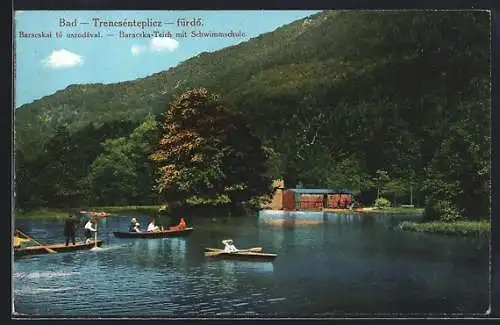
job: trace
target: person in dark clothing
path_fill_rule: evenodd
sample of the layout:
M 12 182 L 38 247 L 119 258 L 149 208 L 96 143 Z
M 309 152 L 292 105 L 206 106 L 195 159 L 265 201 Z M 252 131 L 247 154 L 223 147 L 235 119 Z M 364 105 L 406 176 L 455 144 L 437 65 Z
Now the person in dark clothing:
M 74 246 L 75 244 L 75 226 L 77 222 L 76 218 L 74 218 L 72 214 L 69 214 L 69 215 L 65 222 L 64 233 L 66 239 L 65 244 L 67 247 L 69 244 L 70 237 Z

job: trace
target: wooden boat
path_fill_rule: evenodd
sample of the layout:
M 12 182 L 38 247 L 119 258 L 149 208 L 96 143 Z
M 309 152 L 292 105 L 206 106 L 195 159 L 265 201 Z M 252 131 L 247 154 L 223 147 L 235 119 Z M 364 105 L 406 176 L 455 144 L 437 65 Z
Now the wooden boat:
M 239 249 L 239 251 L 244 251 L 257 252 L 261 252 L 263 248 L 261 247 L 255 247 L 253 248 L 243 249 Z M 218 252 L 222 250 L 218 248 L 204 248 L 205 252 Z
M 205 256 L 208 257 L 222 259 L 240 260 L 263 261 L 268 262 L 274 260 L 277 256 L 276 254 L 264 253 L 260 252 L 248 251 L 243 251 L 243 250 L 236 252 L 232 253 L 228 253 L 221 249 L 216 249 L 208 248 L 211 250 L 205 252 Z
M 153 232 L 113 232 L 114 235 L 119 238 L 158 238 L 175 237 L 188 236 L 195 228 L 189 227 L 182 230 L 169 230 Z
M 39 246 L 32 246 L 16 248 L 14 250 L 14 256 L 17 257 L 22 256 L 43 254 L 47 254 L 50 252 L 45 248 L 58 252 L 70 252 L 80 250 L 86 250 L 94 248 L 97 245 L 99 248 L 102 244 L 102 240 L 98 240 L 96 244 L 93 240 L 89 244 L 82 242 L 77 242 L 75 246 L 70 243 L 67 247 L 64 243 Z

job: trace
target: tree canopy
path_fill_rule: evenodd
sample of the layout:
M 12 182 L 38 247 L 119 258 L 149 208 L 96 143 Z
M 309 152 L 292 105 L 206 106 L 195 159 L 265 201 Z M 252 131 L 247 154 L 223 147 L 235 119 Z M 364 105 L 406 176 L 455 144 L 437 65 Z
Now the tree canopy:
M 164 115 L 163 133 L 157 149 L 151 156 L 155 162 L 158 170 L 157 189 L 169 203 L 169 206 L 181 205 L 186 206 L 227 206 L 248 203 L 254 198 L 269 193 L 272 180 L 266 174 L 266 156 L 259 140 L 253 135 L 240 118 L 225 108 L 217 96 L 202 88 L 187 91 L 174 102 L 169 105 Z

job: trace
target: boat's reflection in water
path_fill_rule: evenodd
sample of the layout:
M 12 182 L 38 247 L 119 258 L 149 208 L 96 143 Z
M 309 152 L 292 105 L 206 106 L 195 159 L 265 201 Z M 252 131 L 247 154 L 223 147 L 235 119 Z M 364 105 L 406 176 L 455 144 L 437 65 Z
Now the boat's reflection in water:
M 257 281 L 262 281 L 263 277 L 274 275 L 274 268 L 272 262 L 225 260 L 209 260 L 204 265 L 204 270 L 205 276 L 209 275 L 212 279 L 223 292 L 231 293 L 237 290 L 239 280 L 243 283 L 247 283 L 249 278 L 253 278 Z
M 186 238 L 182 238 L 140 239 L 131 240 L 131 243 L 129 247 L 133 252 L 130 262 L 137 262 L 142 265 L 150 267 L 159 267 L 169 265 L 182 265 L 186 262 L 187 246 Z
M 260 275 L 268 273 L 273 273 L 274 267 L 272 262 L 254 261 L 228 260 L 213 260 L 206 262 L 206 268 L 212 270 L 216 273 L 221 273 L 221 275 L 233 278 L 239 275 Z

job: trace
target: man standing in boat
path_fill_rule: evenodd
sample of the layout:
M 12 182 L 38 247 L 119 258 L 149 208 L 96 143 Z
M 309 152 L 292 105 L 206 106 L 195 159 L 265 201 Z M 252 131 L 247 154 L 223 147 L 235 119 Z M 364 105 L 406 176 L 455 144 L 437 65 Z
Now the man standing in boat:
M 93 226 L 96 221 L 92 218 L 91 217 L 85 225 L 84 230 L 86 241 L 87 244 L 91 242 L 92 235 L 98 230 L 94 227 Z
M 71 238 L 72 244 L 75 245 L 75 226 L 77 222 L 76 218 L 74 218 L 71 212 L 65 222 L 64 231 L 65 241 L 65 245 L 68 246 L 70 238 Z

